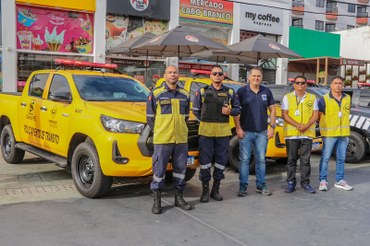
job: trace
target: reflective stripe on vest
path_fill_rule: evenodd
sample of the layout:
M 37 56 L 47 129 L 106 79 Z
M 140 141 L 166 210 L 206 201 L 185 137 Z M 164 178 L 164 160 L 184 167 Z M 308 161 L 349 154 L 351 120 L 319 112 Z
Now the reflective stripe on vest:
M 341 107 L 338 103 L 334 98 L 330 97 L 328 93 L 323 96 L 325 103 L 325 114 L 322 114 L 320 118 L 320 130 L 321 136 L 328 137 L 346 136 L 350 136 L 350 123 L 349 119 L 350 111 L 350 104 L 351 100 L 349 95 L 344 96 L 341 101 Z M 341 112 L 342 117 L 339 117 L 339 112 Z
M 292 119 L 301 124 L 305 124 L 309 122 L 314 112 L 314 108 L 315 96 L 309 93 L 306 93 L 304 98 L 301 102 L 297 103 L 297 98 L 293 91 L 287 95 L 288 103 L 289 107 L 288 114 Z M 312 124 L 303 134 L 294 126 L 285 122 L 284 129 L 284 133 L 285 137 L 300 136 L 306 136 L 312 138 L 316 138 L 315 129 L 315 124 Z M 294 111 L 299 110 L 300 114 L 296 115 Z

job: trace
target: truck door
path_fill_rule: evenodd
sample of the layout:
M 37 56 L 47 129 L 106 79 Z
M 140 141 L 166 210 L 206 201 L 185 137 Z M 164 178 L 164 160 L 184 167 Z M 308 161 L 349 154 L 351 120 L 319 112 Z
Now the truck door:
M 22 97 L 21 104 L 18 110 L 19 120 L 18 124 L 19 128 L 20 136 L 23 142 L 31 144 L 37 146 L 41 146 L 42 138 L 42 132 L 40 126 L 40 109 L 42 100 L 42 96 L 50 73 L 41 73 L 33 76 L 29 84 L 25 89 L 28 89 L 27 95 Z
M 47 100 L 42 101 L 41 114 L 41 125 L 45 135 L 43 148 L 56 154 L 66 157 L 68 152 L 68 148 L 70 137 L 71 139 L 69 126 L 70 116 L 73 114 L 72 97 L 71 89 L 67 79 L 64 75 L 58 74 L 54 74 L 51 80 L 50 86 L 47 92 Z

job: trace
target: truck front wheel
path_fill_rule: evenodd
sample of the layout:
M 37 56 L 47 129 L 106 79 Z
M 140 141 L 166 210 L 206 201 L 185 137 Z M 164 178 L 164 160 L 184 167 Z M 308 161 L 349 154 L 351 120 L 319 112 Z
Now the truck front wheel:
M 369 146 L 364 137 L 360 134 L 356 132 L 352 131 L 350 136 L 349 139 L 349 143 L 347 147 L 346 154 L 346 162 L 351 163 L 356 163 L 364 159 L 369 149 Z
M 234 171 L 239 172 L 239 166 L 240 162 L 239 153 L 239 140 L 237 136 L 235 136 L 230 140 L 229 147 L 229 162 L 230 166 Z M 255 172 L 255 159 L 253 153 L 252 154 L 249 166 L 249 172 L 250 174 L 254 174 Z
M 95 147 L 90 143 L 86 142 L 79 144 L 73 154 L 71 166 L 72 176 L 75 185 L 78 190 L 83 196 L 91 198 L 95 198 L 100 197 L 106 195 L 110 191 L 112 184 L 112 178 L 104 175 L 101 170 L 98 154 Z
M 9 163 L 14 164 L 20 163 L 23 159 L 25 154 L 25 151 L 16 148 L 15 145 L 16 143 L 12 128 L 10 124 L 7 124 L 3 129 L 1 133 L 1 150 L 4 160 Z

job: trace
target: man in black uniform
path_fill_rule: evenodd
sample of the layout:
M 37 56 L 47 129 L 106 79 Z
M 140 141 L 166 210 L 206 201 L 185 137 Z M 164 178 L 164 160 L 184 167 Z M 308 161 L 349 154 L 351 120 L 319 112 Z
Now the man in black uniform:
M 195 95 L 192 109 L 195 116 L 200 122 L 199 131 L 199 161 L 201 166 L 200 175 L 203 190 L 200 199 L 201 202 L 209 202 L 209 196 L 218 201 L 224 200 L 219 192 L 220 181 L 225 178 L 223 172 L 228 160 L 229 139 L 231 135 L 231 131 L 229 123 L 229 115 L 235 116 L 239 114 L 241 110 L 240 105 L 234 90 L 223 85 L 224 73 L 220 66 L 213 66 L 210 77 L 212 81 L 212 85 L 200 89 Z M 214 180 L 211 194 L 209 194 L 209 182 L 211 178 L 211 166 L 214 162 L 214 167 L 213 178 Z

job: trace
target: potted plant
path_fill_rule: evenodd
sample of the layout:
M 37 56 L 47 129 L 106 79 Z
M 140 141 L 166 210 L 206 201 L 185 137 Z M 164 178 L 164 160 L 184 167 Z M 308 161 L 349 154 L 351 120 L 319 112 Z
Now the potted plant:
M 352 70 L 353 69 L 349 68 L 347 69 L 345 74 L 348 75 L 352 75 Z
M 366 70 L 362 69 L 360 71 L 359 69 L 359 74 L 364 75 L 362 74 L 366 74 Z
M 358 80 L 359 79 L 358 76 L 354 76 L 353 75 L 352 80 Z
M 370 74 L 367 74 L 366 76 L 366 80 L 370 80 Z
M 344 86 L 347 87 L 352 85 L 352 81 L 348 79 L 347 79 L 345 80 L 344 81 Z

